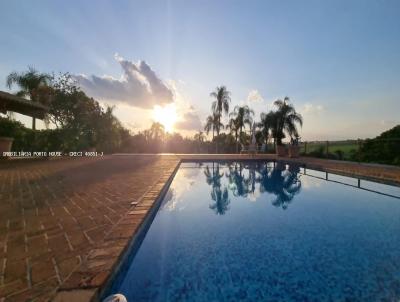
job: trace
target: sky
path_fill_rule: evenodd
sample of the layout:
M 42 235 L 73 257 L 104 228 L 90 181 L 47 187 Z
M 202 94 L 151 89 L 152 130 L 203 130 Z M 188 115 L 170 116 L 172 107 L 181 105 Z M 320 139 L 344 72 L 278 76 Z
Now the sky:
M 125 126 L 136 132 L 150 126 L 153 120 L 161 120 L 165 123 L 171 122 L 171 116 L 178 116 L 173 129 L 189 135 L 203 128 L 205 117 L 211 113 L 211 92 L 218 86 L 225 85 L 231 93 L 231 107 L 246 104 L 253 108 L 257 120 L 260 113 L 273 109 L 273 101 L 288 96 L 295 107 L 303 116 L 304 120 L 301 136 L 303 140 L 325 140 L 373 137 L 400 123 L 400 1 L 395 0 L 257 1 L 202 1 L 81 1 L 41 0 L 35 1 L 1 0 L 0 5 L 0 90 L 8 91 L 4 81 L 11 71 L 24 71 L 30 65 L 42 72 L 70 72 L 86 93 L 104 104 L 115 106 L 115 114 Z

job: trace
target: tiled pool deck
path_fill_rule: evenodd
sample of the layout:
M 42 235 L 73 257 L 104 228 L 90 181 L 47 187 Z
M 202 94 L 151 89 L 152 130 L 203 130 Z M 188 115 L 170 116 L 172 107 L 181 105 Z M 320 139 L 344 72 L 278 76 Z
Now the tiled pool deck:
M 61 159 L 46 161 L 16 161 L 0 162 L 0 302 L 11 301 L 90 301 L 98 296 L 99 290 L 103 287 L 118 263 L 132 236 L 136 233 L 166 184 L 171 179 L 181 160 L 195 160 L 276 159 L 273 155 L 117 155 L 100 158 Z M 310 167 L 348 175 L 379 179 L 400 184 L 400 168 L 305 158 L 295 160 Z M 294 160 L 282 159 L 290 162 Z

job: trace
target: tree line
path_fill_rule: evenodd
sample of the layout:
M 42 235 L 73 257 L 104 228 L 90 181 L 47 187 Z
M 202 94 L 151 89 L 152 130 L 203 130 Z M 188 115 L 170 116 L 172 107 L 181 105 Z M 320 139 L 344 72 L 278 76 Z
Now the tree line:
M 254 129 L 258 144 L 267 143 L 271 140 L 276 144 L 282 144 L 282 140 L 287 136 L 293 140 L 299 137 L 297 125 L 301 126 L 303 121 L 301 115 L 297 113 L 287 97 L 282 100 L 275 101 L 276 110 L 266 113 L 262 113 L 259 121 L 255 122 L 253 110 L 247 106 L 237 106 L 230 112 L 230 93 L 225 86 L 218 87 L 209 95 L 214 99 L 211 105 L 212 114 L 207 117 L 204 128 L 205 133 L 200 130 L 192 137 L 183 137 L 178 133 L 167 133 L 162 124 L 154 122 L 149 129 L 133 133 L 127 130 L 113 114 L 113 107 L 103 107 L 94 99 L 86 95 L 68 73 L 56 76 L 38 72 L 33 68 L 29 67 L 27 71 L 21 73 L 13 72 L 8 75 L 6 82 L 8 88 L 18 87 L 17 96 L 28 97 L 31 101 L 41 103 L 49 108 L 45 121 L 46 125 L 52 124 L 56 128 L 36 131 L 36 119 L 32 118 L 32 129 L 26 128 L 20 123 L 2 118 L 0 122 L 14 139 L 13 150 L 69 151 L 96 150 L 108 153 L 117 152 L 138 152 L 155 153 L 159 152 L 204 153 L 212 153 L 216 152 L 231 153 L 239 152 L 243 144 L 249 143 L 250 137 L 245 128 Z M 223 115 L 227 115 L 229 119 L 227 125 L 223 124 Z M 212 131 L 212 138 L 210 142 L 206 136 Z M 2 133 L 3 137 L 8 134 Z
M 262 112 L 257 120 L 254 111 L 247 105 L 237 105 L 231 110 L 231 92 L 224 86 L 217 87 L 211 94 L 211 114 L 206 118 L 204 127 L 191 137 L 184 137 L 178 133 L 168 133 L 161 124 L 156 122 L 148 129 L 134 133 L 125 128 L 115 116 L 112 107 L 103 107 L 94 99 L 86 95 L 68 73 L 57 76 L 39 72 L 30 66 L 26 72 L 11 72 L 6 79 L 7 88 L 18 88 L 16 95 L 29 98 L 33 102 L 41 103 L 49 108 L 45 121 L 46 125 L 53 124 L 55 129 L 47 129 L 36 131 L 36 120 L 32 118 L 32 129 L 24 127 L 21 123 L 10 118 L 0 117 L 0 136 L 14 137 L 13 151 L 86 151 L 94 150 L 107 153 L 123 152 L 130 153 L 156 153 L 160 152 L 183 153 L 239 153 L 243 145 L 250 144 L 253 134 L 258 145 L 278 146 L 282 144 L 286 137 L 292 144 L 297 144 L 300 138 L 298 127 L 303 125 L 303 118 L 295 109 L 288 98 L 275 100 L 273 110 Z M 351 159 L 355 160 L 399 165 L 399 125 L 374 139 L 366 140 Z M 275 152 L 274 148 L 270 148 L 267 152 Z M 211 132 L 211 139 L 206 138 Z
M 207 117 L 204 129 L 208 135 L 212 131 L 212 139 L 216 144 L 216 151 L 218 154 L 219 141 L 215 139 L 215 133 L 218 138 L 222 129 L 226 129 L 229 135 L 233 136 L 236 146 L 234 151 L 239 152 L 240 148 L 244 144 L 249 144 L 249 136 L 245 130 L 247 125 L 250 131 L 255 136 L 257 144 L 267 144 L 272 140 L 275 146 L 283 144 L 283 139 L 287 137 L 290 138 L 291 143 L 297 143 L 300 139 L 298 127 L 303 125 L 303 119 L 290 102 L 289 97 L 286 97 L 282 100 L 278 99 L 274 103 L 275 108 L 267 113 L 261 113 L 259 121 L 255 121 L 254 112 L 248 105 L 239 106 L 235 106 L 232 112 L 229 112 L 230 104 L 231 100 L 230 93 L 225 86 L 219 86 L 209 95 L 215 99 L 212 103 L 211 110 L 211 114 Z M 230 118 L 228 122 L 225 126 L 221 121 L 222 115 L 226 115 Z
M 13 71 L 7 78 L 6 83 L 9 88 L 17 86 L 20 90 L 15 94 L 22 97 L 28 97 L 31 101 L 41 103 L 49 108 L 44 121 L 47 127 L 50 123 L 56 128 L 36 131 L 36 120 L 32 117 L 32 129 L 26 128 L 21 123 L 8 118 L 1 118 L 0 123 L 2 130 L 0 136 L 9 136 L 14 138 L 13 151 L 90 151 L 95 149 L 107 153 L 111 153 L 121 148 L 130 138 L 129 130 L 125 129 L 113 113 L 113 107 L 108 106 L 104 108 L 94 99 L 86 95 L 79 87 L 68 73 L 56 76 L 38 72 L 30 67 L 26 72 L 18 73 Z

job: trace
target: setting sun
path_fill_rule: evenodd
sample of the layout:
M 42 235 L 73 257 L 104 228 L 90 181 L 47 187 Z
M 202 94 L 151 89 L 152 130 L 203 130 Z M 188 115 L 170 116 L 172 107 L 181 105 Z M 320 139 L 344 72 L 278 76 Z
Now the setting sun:
M 165 129 L 165 131 L 170 132 L 174 131 L 174 126 L 177 120 L 177 116 L 176 109 L 174 104 L 170 104 L 163 107 L 162 107 L 158 105 L 154 106 L 153 113 L 153 119 L 163 125 Z

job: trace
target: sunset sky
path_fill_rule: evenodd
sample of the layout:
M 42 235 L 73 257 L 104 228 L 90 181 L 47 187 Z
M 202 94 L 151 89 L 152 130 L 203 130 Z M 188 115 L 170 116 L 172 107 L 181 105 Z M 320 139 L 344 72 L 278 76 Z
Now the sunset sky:
M 289 96 L 298 111 L 303 114 L 305 124 L 300 134 L 304 140 L 357 138 L 372 137 L 400 123 L 400 1 L 375 0 L 344 1 L 201 1 L 29 1 L 1 0 L 0 5 L 0 90 L 6 90 L 5 77 L 12 71 L 23 71 L 30 65 L 43 72 L 71 72 L 87 93 L 103 103 L 116 106 L 115 113 L 125 126 L 135 131 L 151 126 L 152 119 L 162 121 L 168 128 L 188 134 L 203 128 L 204 121 L 210 110 L 212 100 L 209 95 L 216 86 L 225 85 L 232 94 L 231 108 L 239 104 L 247 104 L 254 108 L 258 120 L 260 112 L 270 110 L 275 99 Z

